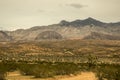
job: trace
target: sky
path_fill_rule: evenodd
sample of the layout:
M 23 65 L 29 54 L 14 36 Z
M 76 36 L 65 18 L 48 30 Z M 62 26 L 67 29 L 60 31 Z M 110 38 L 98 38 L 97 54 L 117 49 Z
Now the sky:
M 9 30 L 24 29 L 29 28 L 35 26 L 40 26 L 54 24 L 58 23 L 62 20 L 72 21 L 78 19 L 85 19 L 89 17 L 96 18 L 94 19 L 100 20 L 104 22 L 119 22 L 120 20 L 120 0 L 0 0 L 0 30 Z

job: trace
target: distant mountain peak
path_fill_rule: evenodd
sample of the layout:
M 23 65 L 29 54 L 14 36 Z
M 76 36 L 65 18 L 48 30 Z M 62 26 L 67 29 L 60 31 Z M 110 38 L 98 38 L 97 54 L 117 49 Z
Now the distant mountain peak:
M 89 17 L 86 19 L 84 20 L 95 21 L 99 21 L 91 17 Z
M 66 21 L 67 20 L 63 20 L 60 22 L 60 26 L 72 26 L 77 27 L 81 26 L 92 25 L 90 24 L 97 26 L 102 26 L 106 23 L 104 23 L 91 17 L 87 17 L 89 18 L 82 20 L 78 19 L 74 21 L 70 22 Z
M 105 23 L 102 22 L 93 18 L 89 17 L 81 22 L 85 25 L 91 25 L 92 24 L 96 26 L 101 26 L 105 24 Z
M 69 26 L 69 23 L 71 23 L 65 20 L 63 20 L 59 23 L 61 27 L 62 26 Z
M 59 23 L 68 23 L 68 21 L 64 20 L 63 20 Z

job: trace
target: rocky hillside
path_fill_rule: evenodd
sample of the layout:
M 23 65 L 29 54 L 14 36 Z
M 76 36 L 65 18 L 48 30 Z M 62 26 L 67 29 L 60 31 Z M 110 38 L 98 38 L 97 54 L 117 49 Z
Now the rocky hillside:
M 3 31 L 0 31 L 0 41 L 11 41 L 13 39 L 11 37 L 7 35 L 8 34 Z
M 28 41 L 43 40 L 47 40 L 45 39 L 49 40 L 54 39 L 58 40 L 63 39 L 105 39 L 120 40 L 120 22 L 112 23 L 108 23 L 102 22 L 98 20 L 91 18 L 86 18 L 88 19 L 81 20 L 77 20 L 70 22 L 64 20 L 63 19 L 60 23 L 46 26 L 36 26 L 29 29 L 20 29 L 13 31 L 7 31 L 6 33 L 7 35 L 12 37 L 13 40 L 18 41 Z
M 62 39 L 62 36 L 58 33 L 54 31 L 45 31 L 39 34 L 38 35 L 35 39 L 36 40 L 48 40 L 51 39 L 49 40 L 56 39 Z
M 106 34 L 99 33 L 95 32 L 90 32 L 92 33 L 84 38 L 85 39 L 92 39 L 105 40 L 105 39 L 108 40 L 120 40 L 120 36 L 118 36 Z

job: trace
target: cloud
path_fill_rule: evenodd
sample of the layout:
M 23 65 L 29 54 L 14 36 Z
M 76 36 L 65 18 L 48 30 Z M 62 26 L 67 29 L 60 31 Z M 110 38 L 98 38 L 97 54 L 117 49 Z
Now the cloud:
M 74 8 L 79 8 L 77 9 L 87 7 L 87 5 L 84 5 L 76 3 L 71 3 L 73 4 L 67 4 L 67 6 L 70 6 Z

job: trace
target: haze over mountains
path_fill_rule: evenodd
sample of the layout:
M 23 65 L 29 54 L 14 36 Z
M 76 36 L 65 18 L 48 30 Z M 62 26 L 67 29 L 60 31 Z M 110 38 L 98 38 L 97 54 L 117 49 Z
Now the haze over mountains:
M 27 29 L 20 29 L 13 31 L 0 31 L 0 41 L 31 41 L 48 40 L 56 40 L 73 39 L 95 39 L 106 40 L 104 39 L 109 40 L 120 40 L 120 22 L 112 23 L 108 23 L 102 22 L 100 21 L 89 17 L 89 18 L 82 20 L 77 20 L 70 22 L 63 20 L 59 23 L 58 24 L 54 24 L 46 26 L 37 26 Z

